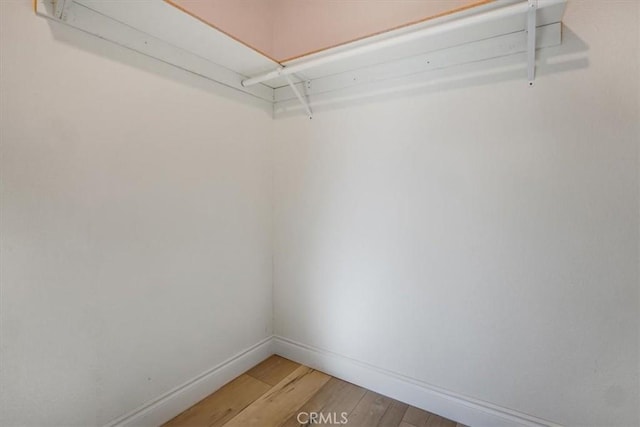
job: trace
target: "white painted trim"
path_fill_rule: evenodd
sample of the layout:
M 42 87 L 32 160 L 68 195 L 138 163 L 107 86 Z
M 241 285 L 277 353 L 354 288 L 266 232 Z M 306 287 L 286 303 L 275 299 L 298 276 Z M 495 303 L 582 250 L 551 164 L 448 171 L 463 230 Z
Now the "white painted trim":
M 272 347 L 273 338 L 270 336 L 179 386 L 134 410 L 108 423 L 107 427 L 158 426 L 168 421 L 218 389 L 227 383 L 245 372 L 273 354 Z
M 341 379 L 458 422 L 473 427 L 511 427 L 515 426 L 538 427 L 544 426 L 559 427 L 559 424 L 448 391 L 438 387 L 335 353 L 304 344 L 279 336 L 273 336 L 273 347 L 274 353 L 324 372 Z

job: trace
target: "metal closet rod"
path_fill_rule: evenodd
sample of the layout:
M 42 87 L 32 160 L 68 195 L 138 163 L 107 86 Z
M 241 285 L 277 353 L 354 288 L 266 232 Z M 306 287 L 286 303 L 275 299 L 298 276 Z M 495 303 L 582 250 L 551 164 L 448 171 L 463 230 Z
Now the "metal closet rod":
M 530 9 L 531 0 L 484 12 L 479 14 L 461 18 L 408 33 L 339 52 L 289 66 L 283 66 L 264 74 L 243 80 L 241 85 L 246 87 L 299 72 L 326 64 L 405 43 L 472 25 L 486 22 L 519 14 L 524 14 Z M 545 8 L 563 3 L 567 0 L 537 0 L 537 9 Z

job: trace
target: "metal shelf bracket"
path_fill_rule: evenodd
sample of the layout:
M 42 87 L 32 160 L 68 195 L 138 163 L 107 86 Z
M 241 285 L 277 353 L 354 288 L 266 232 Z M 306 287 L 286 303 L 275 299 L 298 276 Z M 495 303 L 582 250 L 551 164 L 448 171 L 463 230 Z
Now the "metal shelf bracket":
M 311 119 L 313 118 L 313 115 L 310 107 L 308 103 L 298 89 L 292 80 L 289 74 L 283 74 L 287 82 L 296 96 L 297 98 L 304 108 L 310 120 Z
M 68 16 L 68 12 L 73 4 L 73 0 L 54 0 L 54 16 L 62 21 L 66 21 Z

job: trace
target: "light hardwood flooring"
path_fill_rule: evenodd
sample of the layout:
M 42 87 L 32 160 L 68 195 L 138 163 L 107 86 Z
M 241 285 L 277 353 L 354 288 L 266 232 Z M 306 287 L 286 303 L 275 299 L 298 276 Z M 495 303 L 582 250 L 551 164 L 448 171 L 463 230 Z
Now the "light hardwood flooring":
M 203 400 L 168 422 L 164 427 L 277 427 L 322 426 L 339 425 L 343 411 L 348 419 L 344 427 L 462 427 L 460 424 L 330 376 L 321 372 L 278 356 L 272 356 L 224 386 Z M 316 422 L 308 423 L 306 413 L 317 413 L 331 417 L 329 424 Z M 299 423 L 298 416 L 302 412 L 300 419 L 307 424 Z

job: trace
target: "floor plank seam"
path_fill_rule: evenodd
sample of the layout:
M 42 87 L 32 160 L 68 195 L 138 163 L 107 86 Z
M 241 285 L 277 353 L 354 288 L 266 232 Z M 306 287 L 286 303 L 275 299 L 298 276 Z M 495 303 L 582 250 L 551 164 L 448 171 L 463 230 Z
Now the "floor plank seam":
M 192 427 L 196 425 L 210 427 L 298 427 L 302 425 L 299 419 L 300 415 L 307 416 L 338 417 L 345 416 L 353 426 L 401 427 L 456 426 L 453 422 L 391 398 L 342 380 L 310 367 L 296 363 L 277 355 L 273 355 L 230 382 L 195 405 L 183 412 L 167 423 L 165 427 Z M 310 421 L 306 425 L 318 424 Z M 411 415 L 407 416 L 410 409 Z

